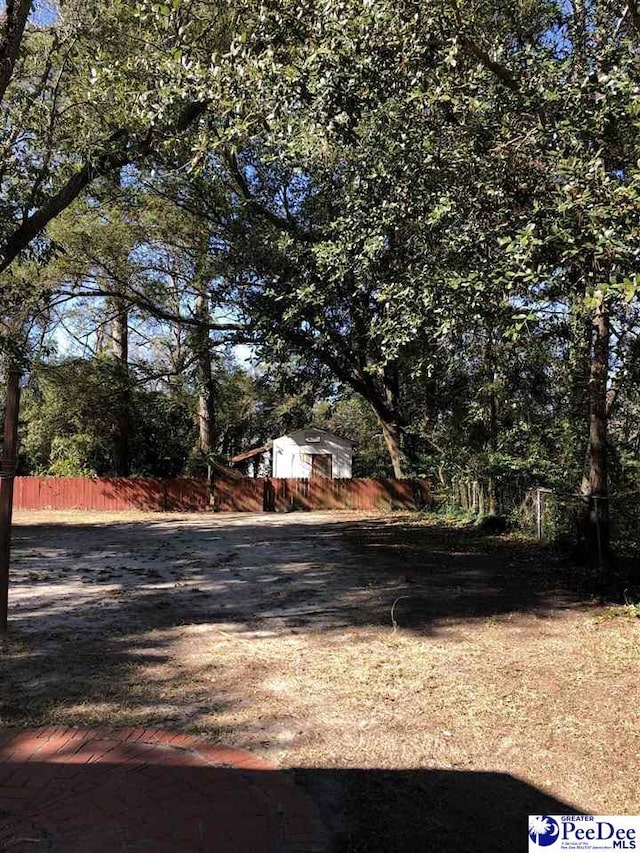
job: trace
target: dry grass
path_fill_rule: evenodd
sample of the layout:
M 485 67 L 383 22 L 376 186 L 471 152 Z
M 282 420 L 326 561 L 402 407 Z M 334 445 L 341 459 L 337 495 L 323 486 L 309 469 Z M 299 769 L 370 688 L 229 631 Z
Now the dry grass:
M 258 752 L 283 766 L 303 768 L 426 768 L 507 773 L 591 813 L 637 813 L 640 806 L 640 723 L 637 699 L 640 622 L 629 607 L 606 609 L 578 598 L 546 555 L 529 543 L 478 537 L 465 529 L 447 529 L 429 520 L 320 514 L 279 517 L 109 516 L 35 513 L 18 517 L 12 635 L 2 650 L 2 721 L 11 724 L 150 724 L 192 731 Z M 391 627 L 390 608 L 396 599 L 397 631 Z

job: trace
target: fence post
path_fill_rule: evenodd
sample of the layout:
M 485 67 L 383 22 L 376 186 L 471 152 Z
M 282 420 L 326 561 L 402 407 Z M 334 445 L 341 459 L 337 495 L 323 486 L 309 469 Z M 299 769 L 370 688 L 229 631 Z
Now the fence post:
M 541 541 L 543 537 L 542 510 L 542 505 L 541 490 L 538 486 L 536 489 L 536 533 L 538 541 Z

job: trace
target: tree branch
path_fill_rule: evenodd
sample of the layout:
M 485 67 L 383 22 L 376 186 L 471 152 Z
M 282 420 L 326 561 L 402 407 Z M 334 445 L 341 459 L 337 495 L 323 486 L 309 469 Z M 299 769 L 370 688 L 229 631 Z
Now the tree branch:
M 5 271 L 15 259 L 46 227 L 50 222 L 70 205 L 96 178 L 112 173 L 133 161 L 136 156 L 147 156 L 152 152 L 154 141 L 157 137 L 183 131 L 206 111 L 207 102 L 195 102 L 186 106 L 174 124 L 166 128 L 150 128 L 141 139 L 136 139 L 125 129 L 120 129 L 113 133 L 97 148 L 95 157 L 86 161 L 80 169 L 72 175 L 62 187 L 22 222 L 7 239 L 2 248 L 0 264 L 0 272 Z
M 157 319 L 194 328 L 206 328 L 211 331 L 246 331 L 246 326 L 240 323 L 222 323 L 209 320 L 205 321 L 196 317 L 192 317 L 170 311 L 159 306 L 143 294 L 128 285 L 126 292 L 126 300 L 130 307 L 142 309 Z M 68 294 L 70 299 L 79 298 L 92 298 L 105 297 L 109 298 L 118 295 L 122 296 L 121 292 L 102 286 L 88 290 L 74 290 Z M 60 292 L 61 296 L 66 295 Z
M 456 0 L 450 0 L 450 6 L 453 11 L 459 31 L 459 38 L 464 47 L 490 71 L 508 88 L 515 93 L 520 94 L 521 90 L 520 84 L 514 74 L 505 67 L 491 58 L 487 51 L 465 32 L 465 26 L 457 4 Z
M 23 38 L 27 20 L 34 0 L 7 0 L 5 12 L 1 22 L 3 31 L 0 41 L 0 104 L 1 104 L 11 81 Z
M 632 24 L 635 30 L 640 34 L 640 11 L 637 5 L 636 0 L 627 0 L 627 6 Z
M 245 177 L 241 169 L 236 155 L 232 154 L 227 157 L 228 165 L 242 196 L 250 207 L 265 219 L 279 229 L 288 233 L 303 243 L 314 243 L 319 242 L 323 239 L 322 235 L 301 229 L 293 219 L 281 217 L 271 211 L 257 200 L 250 190 Z

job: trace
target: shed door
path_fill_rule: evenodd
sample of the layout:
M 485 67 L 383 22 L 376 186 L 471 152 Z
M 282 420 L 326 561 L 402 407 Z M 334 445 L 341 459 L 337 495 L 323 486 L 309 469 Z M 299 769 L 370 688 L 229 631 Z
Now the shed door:
M 319 477 L 332 479 L 332 455 L 325 453 L 315 453 L 311 455 L 311 477 L 315 478 Z

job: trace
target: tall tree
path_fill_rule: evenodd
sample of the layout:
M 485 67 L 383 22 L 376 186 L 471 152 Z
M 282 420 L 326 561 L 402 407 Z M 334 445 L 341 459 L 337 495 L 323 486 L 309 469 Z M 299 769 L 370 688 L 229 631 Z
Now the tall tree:
M 587 444 L 587 466 L 583 485 L 586 507 L 583 531 L 602 567 L 606 569 L 609 534 L 609 398 L 612 375 L 612 319 L 620 303 L 636 301 L 638 266 L 638 154 L 637 118 L 639 102 L 637 51 L 640 32 L 634 3 L 581 0 L 572 4 L 544 3 L 532 5 L 533 21 L 519 38 L 505 10 L 505 25 L 488 29 L 470 9 L 453 8 L 461 30 L 460 45 L 504 91 L 504 97 L 519 104 L 522 123 L 510 143 L 526 153 L 528 161 L 546 180 L 546 191 L 535 195 L 528 224 L 507 243 L 515 270 L 520 260 L 525 283 L 535 274 L 536 289 L 529 284 L 525 292 L 530 304 L 536 300 L 572 301 L 578 298 L 590 313 Z M 516 23 L 519 15 L 511 12 L 511 20 Z

